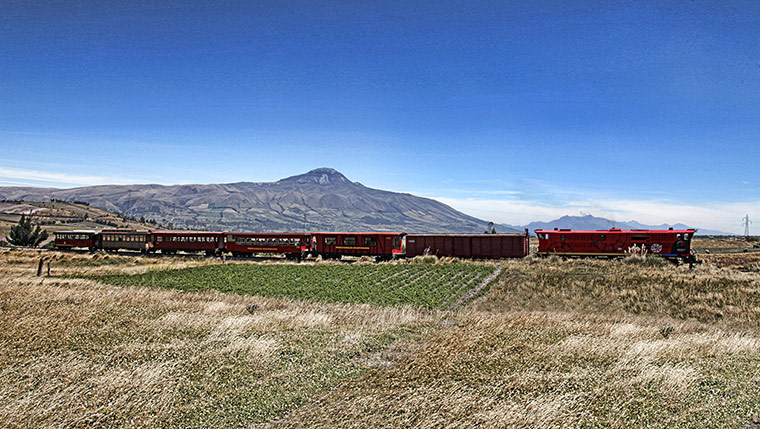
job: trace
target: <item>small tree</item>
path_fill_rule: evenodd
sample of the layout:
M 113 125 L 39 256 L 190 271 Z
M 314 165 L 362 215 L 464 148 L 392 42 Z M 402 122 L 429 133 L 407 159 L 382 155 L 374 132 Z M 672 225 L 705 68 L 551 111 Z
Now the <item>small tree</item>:
M 47 239 L 48 235 L 46 231 L 41 229 L 39 225 L 34 226 L 31 217 L 24 216 L 23 214 L 18 224 L 19 225 L 12 226 L 8 237 L 7 238 L 8 242 L 13 245 L 28 247 L 36 247 L 41 242 Z

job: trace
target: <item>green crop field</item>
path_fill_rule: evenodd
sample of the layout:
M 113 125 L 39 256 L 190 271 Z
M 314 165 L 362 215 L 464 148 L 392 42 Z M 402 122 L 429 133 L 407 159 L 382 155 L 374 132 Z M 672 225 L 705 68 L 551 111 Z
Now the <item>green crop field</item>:
M 188 291 L 216 290 L 246 295 L 251 294 L 277 298 L 281 297 L 325 302 L 364 303 L 383 305 L 411 305 L 429 308 L 445 309 L 462 304 L 486 292 L 489 286 L 499 277 L 500 269 L 492 265 L 463 263 L 432 265 L 424 264 L 322 265 L 259 265 L 239 264 L 213 265 L 172 270 L 152 271 L 139 274 L 113 274 L 96 276 L 92 278 L 108 284 L 123 286 L 146 286 L 178 289 Z

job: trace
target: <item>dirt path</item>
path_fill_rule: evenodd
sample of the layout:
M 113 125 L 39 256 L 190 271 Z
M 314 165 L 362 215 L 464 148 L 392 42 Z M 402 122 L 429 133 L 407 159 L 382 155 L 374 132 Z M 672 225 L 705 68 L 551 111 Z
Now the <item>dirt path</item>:
M 502 267 L 498 267 L 495 271 L 489 275 L 480 283 L 466 292 L 446 309 L 452 310 L 458 307 L 464 302 L 466 302 L 476 295 L 478 293 L 492 281 L 500 275 L 502 271 Z

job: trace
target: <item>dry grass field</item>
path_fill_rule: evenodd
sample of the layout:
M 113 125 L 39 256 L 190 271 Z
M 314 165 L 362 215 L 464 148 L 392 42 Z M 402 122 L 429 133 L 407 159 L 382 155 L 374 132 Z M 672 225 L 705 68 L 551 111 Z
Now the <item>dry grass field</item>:
M 305 301 L 212 291 L 192 292 L 154 287 L 112 286 L 70 275 L 134 274 L 220 263 L 216 260 L 46 253 L 51 260 L 52 277 L 35 277 L 39 253 L 0 250 L 0 421 L 7 427 L 71 426 L 256 427 L 527 427 L 567 426 L 740 427 L 760 417 L 760 254 L 705 255 L 705 263 L 694 268 L 589 260 L 527 259 L 500 262 L 500 279 L 480 298 L 457 310 L 429 310 L 409 305 L 386 306 Z

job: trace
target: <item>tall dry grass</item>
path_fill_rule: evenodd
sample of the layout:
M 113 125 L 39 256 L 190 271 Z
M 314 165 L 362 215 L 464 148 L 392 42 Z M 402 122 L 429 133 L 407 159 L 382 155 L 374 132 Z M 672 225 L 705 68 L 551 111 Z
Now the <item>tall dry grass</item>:
M 613 318 L 575 313 L 531 312 L 522 311 L 495 313 L 473 311 L 459 314 L 452 325 L 437 332 L 404 361 L 392 367 L 372 371 L 358 383 L 345 383 L 292 413 L 282 425 L 288 427 L 703 427 L 738 427 L 760 414 L 760 339 L 754 334 L 728 332 L 695 322 L 667 321 L 673 324 L 673 334 L 666 339 L 662 336 L 658 325 L 642 322 L 635 317 Z
M 183 293 L 179 291 L 112 287 L 81 279 L 35 277 L 37 254 L 12 252 L 1 255 L 0 275 L 4 279 L 0 291 L 0 419 L 5 427 L 73 426 L 232 426 L 278 419 L 289 410 L 307 401 L 311 396 L 372 367 L 386 365 L 431 325 L 432 313 L 406 308 L 378 308 L 367 305 L 329 305 L 210 293 Z M 79 266 L 82 258 L 65 256 L 54 261 L 53 270 L 119 270 L 126 272 L 166 266 L 184 266 L 195 262 L 169 260 L 157 264 L 138 258 L 114 265 Z
M 36 277 L 37 253 L 5 252 L 0 254 L 0 420 L 8 427 L 62 426 L 425 427 L 642 427 L 738 427 L 760 416 L 760 265 L 753 255 L 714 255 L 692 271 L 685 267 L 653 267 L 616 261 L 527 259 L 501 262 L 502 281 L 462 311 L 431 312 L 408 308 L 313 303 L 216 293 L 185 293 L 174 290 L 112 287 L 81 279 Z M 53 274 L 132 272 L 215 263 L 219 261 L 65 255 L 53 260 Z

